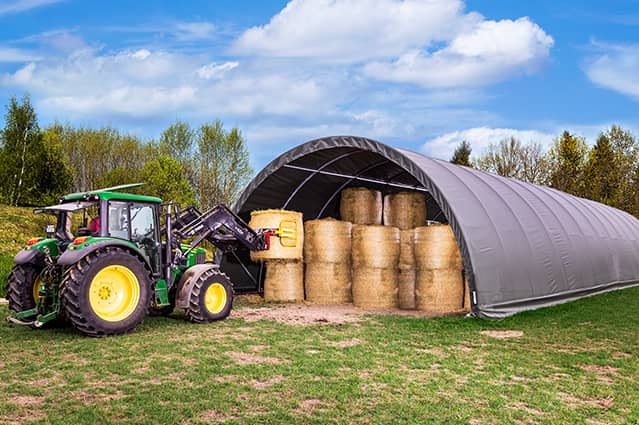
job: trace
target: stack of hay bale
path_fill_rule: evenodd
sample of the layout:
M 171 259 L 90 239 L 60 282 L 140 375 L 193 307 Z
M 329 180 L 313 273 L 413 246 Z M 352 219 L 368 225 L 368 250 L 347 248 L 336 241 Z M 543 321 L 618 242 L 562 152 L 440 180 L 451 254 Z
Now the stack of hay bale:
M 393 309 L 398 307 L 398 264 L 400 252 L 400 233 L 398 228 L 379 225 L 354 225 L 353 230 L 352 242 L 353 250 L 353 283 L 352 287 L 353 299 L 353 305 L 361 308 L 378 310 Z
M 465 287 L 464 282 L 462 260 L 452 228 L 448 225 L 440 224 L 432 224 L 428 226 L 415 228 L 414 247 L 417 270 L 415 288 L 416 309 L 434 313 L 448 313 L 461 311 L 465 304 L 464 295 Z
M 352 226 L 350 222 L 331 219 L 324 219 L 320 220 L 309 220 L 304 223 L 305 240 L 304 244 L 305 284 L 306 300 L 313 303 L 324 304 L 343 304 L 352 302 L 351 284 L 351 234 Z
M 272 239 L 270 249 L 263 251 L 251 251 L 251 257 L 252 261 L 265 262 L 266 272 L 264 283 L 264 301 L 291 302 L 304 301 L 304 266 L 302 261 L 304 236 L 302 213 L 283 210 L 252 211 L 249 226 L 254 229 L 267 228 L 278 228 L 282 220 L 295 220 L 297 229 L 297 245 L 289 247 L 281 245 L 276 238 Z
M 383 220 L 385 225 L 398 227 L 400 231 L 400 247 L 399 270 L 399 307 L 403 309 L 415 309 L 415 282 L 416 276 L 414 246 L 414 228 L 426 225 L 427 214 L 425 194 L 418 192 L 400 192 L 384 196 Z

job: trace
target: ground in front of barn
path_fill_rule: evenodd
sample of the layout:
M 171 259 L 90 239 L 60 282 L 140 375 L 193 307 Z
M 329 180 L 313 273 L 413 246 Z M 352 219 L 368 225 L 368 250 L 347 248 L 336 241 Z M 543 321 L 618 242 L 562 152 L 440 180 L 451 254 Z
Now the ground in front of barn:
M 459 423 L 482 424 L 519 423 L 623 423 L 639 421 L 639 332 L 639 288 L 602 295 L 549 309 L 526 313 L 499 322 L 460 317 L 428 318 L 406 315 L 370 315 L 348 307 L 287 306 L 238 302 L 230 319 L 208 325 L 196 325 L 185 322 L 179 313 L 167 318 L 150 318 L 132 335 L 103 339 L 84 338 L 70 328 L 37 330 L 0 323 L 0 423 L 51 423 L 68 424 L 133 422 L 146 424 L 263 423 Z M 7 316 L 7 306 L 0 304 L 0 315 Z

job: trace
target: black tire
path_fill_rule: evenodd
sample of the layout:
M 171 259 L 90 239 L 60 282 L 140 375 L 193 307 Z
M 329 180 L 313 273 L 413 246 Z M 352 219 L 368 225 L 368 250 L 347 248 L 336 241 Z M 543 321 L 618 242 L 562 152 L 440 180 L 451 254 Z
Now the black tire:
M 227 275 L 215 268 L 211 268 L 203 273 L 196 281 L 191 292 L 189 303 L 189 308 L 186 309 L 186 317 L 191 321 L 195 323 L 208 323 L 214 321 L 225 319 L 231 312 L 234 294 L 231 282 Z M 225 297 L 222 307 L 213 312 L 207 308 L 205 300 L 207 291 L 213 285 L 220 285 L 216 287 L 224 290 Z
M 129 333 L 142 323 L 147 313 L 150 302 L 151 286 L 150 272 L 142 261 L 132 254 L 120 248 L 111 247 L 103 250 L 99 250 L 89 254 L 67 270 L 63 280 L 61 301 L 64 314 L 68 321 L 80 332 L 88 336 L 99 337 L 118 335 Z M 135 275 L 138 283 L 139 297 L 132 311 L 125 317 L 120 320 L 114 321 L 106 320 L 98 315 L 90 303 L 90 292 L 93 281 L 98 273 L 109 266 L 123 266 Z
M 33 294 L 34 289 L 34 285 L 43 268 L 32 264 L 22 264 L 14 266 L 8 278 L 6 287 L 7 291 L 7 297 L 9 310 L 15 312 L 19 312 L 32 309 L 36 307 L 36 301 Z

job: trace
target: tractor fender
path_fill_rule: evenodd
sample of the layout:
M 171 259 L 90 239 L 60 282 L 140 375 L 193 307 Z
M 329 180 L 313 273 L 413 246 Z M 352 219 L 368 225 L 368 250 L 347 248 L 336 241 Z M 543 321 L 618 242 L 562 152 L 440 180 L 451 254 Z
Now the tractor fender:
M 197 264 L 187 269 L 182 276 L 177 287 L 175 307 L 180 308 L 188 308 L 192 290 L 195 283 L 203 273 L 211 269 L 215 269 L 219 268 L 217 264 L 206 263 L 204 264 Z
M 98 250 L 110 247 L 119 247 L 129 252 L 139 258 L 149 270 L 153 270 L 149 262 L 144 254 L 140 249 L 136 248 L 125 242 L 116 240 L 108 240 L 91 244 L 81 249 L 73 250 L 68 249 L 63 253 L 60 256 L 57 261 L 58 265 L 69 266 L 75 264 L 88 255 Z
M 24 248 L 23 250 L 19 251 L 14 258 L 14 264 L 18 265 L 29 264 L 38 264 L 44 262 L 44 254 L 40 250 L 36 249 L 29 250 Z

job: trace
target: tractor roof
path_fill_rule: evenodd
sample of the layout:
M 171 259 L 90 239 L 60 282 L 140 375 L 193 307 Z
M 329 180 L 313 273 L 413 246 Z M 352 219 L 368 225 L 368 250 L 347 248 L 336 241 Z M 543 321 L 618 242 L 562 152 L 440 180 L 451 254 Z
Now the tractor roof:
M 142 186 L 141 182 L 136 184 L 130 184 L 106 188 L 83 192 L 79 192 L 66 195 L 60 199 L 60 202 L 83 200 L 122 200 L 144 202 L 161 203 L 161 199 L 157 197 L 148 196 L 117 192 L 119 190 L 127 189 Z

